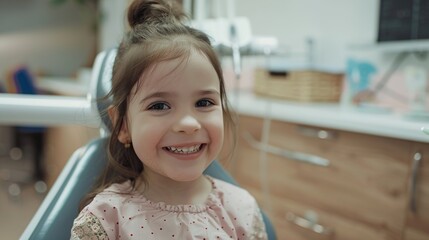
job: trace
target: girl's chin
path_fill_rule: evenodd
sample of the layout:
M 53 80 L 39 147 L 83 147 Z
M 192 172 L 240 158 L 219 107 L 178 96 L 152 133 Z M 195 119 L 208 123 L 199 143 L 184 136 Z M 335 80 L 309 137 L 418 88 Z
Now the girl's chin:
M 196 169 L 170 169 L 172 170 L 168 172 L 167 171 L 165 176 L 175 181 L 180 182 L 188 182 L 195 181 L 202 177 L 205 169 L 205 168 L 200 167 L 202 168 Z
M 204 173 L 200 172 L 199 173 L 191 174 L 177 175 L 169 177 L 173 180 L 180 182 L 190 182 L 195 181 L 202 177 Z

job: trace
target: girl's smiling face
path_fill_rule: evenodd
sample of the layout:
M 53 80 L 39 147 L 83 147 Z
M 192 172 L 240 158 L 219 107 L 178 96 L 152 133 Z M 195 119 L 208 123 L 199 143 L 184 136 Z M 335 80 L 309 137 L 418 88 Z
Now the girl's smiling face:
M 199 52 L 192 50 L 188 59 L 176 59 L 162 62 L 143 73 L 140 82 L 136 84 L 131 92 L 126 120 L 117 138 L 123 143 L 131 141 L 135 152 L 144 165 L 144 176 L 149 177 L 164 177 L 177 181 L 191 181 L 197 179 L 220 152 L 223 142 L 224 126 L 219 81 L 216 71 L 206 56 Z

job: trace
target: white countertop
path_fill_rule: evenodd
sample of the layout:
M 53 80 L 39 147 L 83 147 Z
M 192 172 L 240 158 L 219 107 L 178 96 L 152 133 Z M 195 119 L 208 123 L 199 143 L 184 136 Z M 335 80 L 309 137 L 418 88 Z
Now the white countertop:
M 388 112 L 382 113 L 372 113 L 362 112 L 355 110 L 346 110 L 341 108 L 339 104 L 323 103 L 303 103 L 263 97 L 259 96 L 247 91 L 241 91 L 239 94 L 239 102 L 236 101 L 232 91 L 228 96 L 233 109 L 237 109 L 238 104 L 238 111 L 241 115 L 245 115 L 259 117 L 269 116 L 271 119 L 294 123 L 335 129 L 368 134 L 429 143 L 429 136 L 424 134 L 421 130 L 422 127 L 429 127 L 429 121 L 407 119 L 403 116 L 397 113 Z
M 37 83 L 37 87 L 41 90 L 67 96 L 84 96 L 88 93 L 89 89 L 88 84 L 84 84 L 78 81 L 77 79 L 64 77 L 63 78 L 57 77 L 39 77 Z

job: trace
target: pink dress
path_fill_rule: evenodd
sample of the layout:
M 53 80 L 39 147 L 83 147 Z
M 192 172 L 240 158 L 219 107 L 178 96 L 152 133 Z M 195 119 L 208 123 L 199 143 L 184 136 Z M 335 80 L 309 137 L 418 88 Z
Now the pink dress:
M 212 190 L 204 205 L 168 205 L 162 202 L 152 202 L 140 194 L 135 192 L 128 194 L 118 194 L 122 192 L 126 192 L 132 187 L 129 181 L 119 184 L 114 184 L 97 195 L 91 203 L 83 209 L 75 220 L 72 230 L 72 239 L 165 239 L 267 239 L 265 228 L 259 208 L 254 198 L 245 190 L 223 181 L 208 177 L 212 183 Z

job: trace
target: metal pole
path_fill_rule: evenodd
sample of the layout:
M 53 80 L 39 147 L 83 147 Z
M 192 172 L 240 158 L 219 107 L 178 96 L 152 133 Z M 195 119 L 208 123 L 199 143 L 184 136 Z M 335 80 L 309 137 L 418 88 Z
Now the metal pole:
M 41 95 L 7 94 L 0 94 L 0 124 L 2 125 L 27 126 L 49 126 L 73 124 L 99 128 L 101 120 L 96 110 L 92 108 L 91 98 L 79 97 Z

